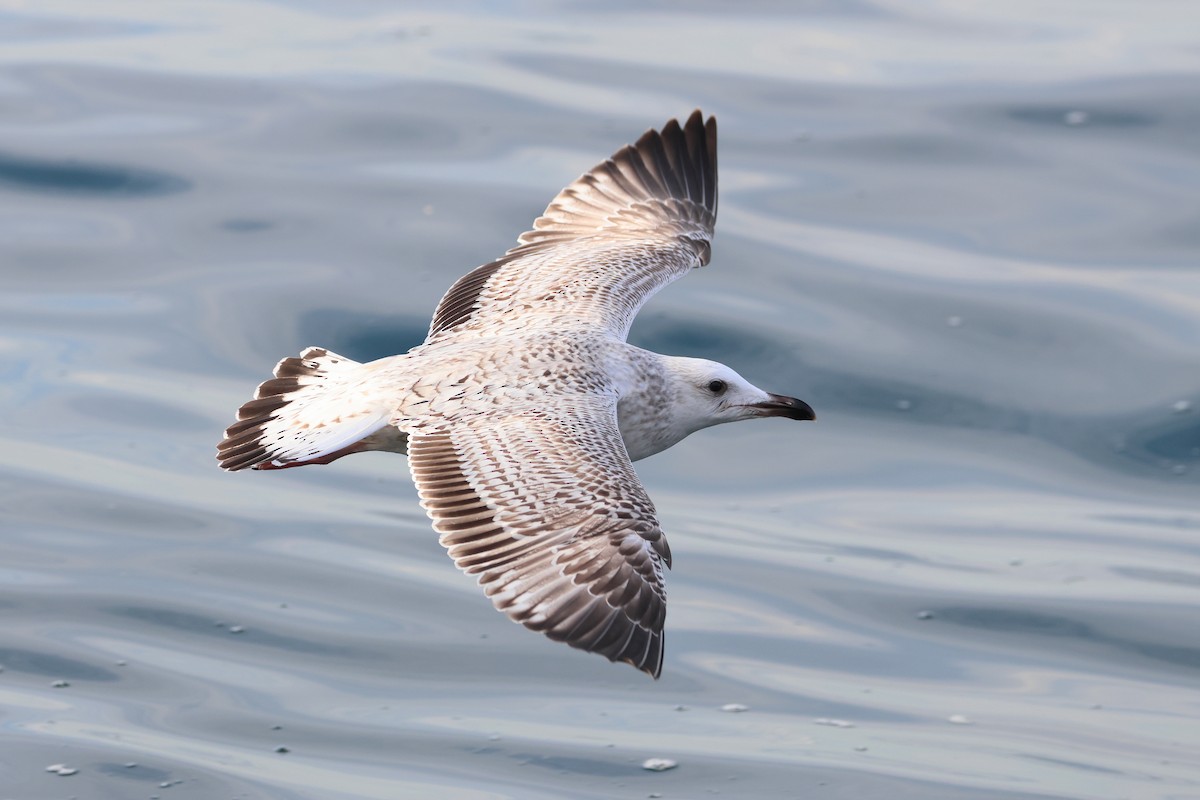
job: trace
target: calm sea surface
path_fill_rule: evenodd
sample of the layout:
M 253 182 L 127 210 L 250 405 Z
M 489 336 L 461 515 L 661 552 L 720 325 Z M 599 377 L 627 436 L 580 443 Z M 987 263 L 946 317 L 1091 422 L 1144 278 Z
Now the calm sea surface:
M 394 4 L 308 0 L 162 3 L 6 0 L 0 12 L 0 800 L 530 798 L 1200 798 L 1200 9 L 1190 2 L 1070 2 L 540 3 Z M 448 560 L 418 506 L 403 458 L 379 453 L 282 473 L 221 473 L 212 456 L 223 427 L 278 358 L 317 344 L 365 361 L 420 343 L 436 300 L 460 274 L 506 250 L 563 184 L 641 132 L 700 106 L 721 120 L 721 208 L 712 266 L 662 292 L 641 314 L 631 340 L 654 350 L 722 359 L 762 386 L 811 401 L 818 423 L 761 422 L 708 430 L 638 466 L 674 547 L 667 657 L 661 681 L 545 640 L 508 622 Z M 666 773 L 643 770 L 648 757 L 677 761 Z

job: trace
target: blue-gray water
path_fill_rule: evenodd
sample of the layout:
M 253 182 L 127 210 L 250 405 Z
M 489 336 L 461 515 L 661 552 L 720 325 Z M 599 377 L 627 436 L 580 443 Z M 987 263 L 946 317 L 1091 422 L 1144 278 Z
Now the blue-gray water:
M 793 4 L 476 4 L 457 8 L 316 0 L 186 3 L 48 2 L 0 4 L 0 799 L 221 798 L 329 800 L 415 798 L 1200 798 L 1200 12 L 1190 3 L 932 3 L 874 0 Z M 644 129 L 699 106 L 721 120 L 721 208 L 712 266 L 663 291 L 641 314 L 632 339 L 647 348 L 724 359 L 756 383 L 812 402 L 818 423 L 757 422 L 706 431 L 639 466 L 675 551 L 664 675 L 660 682 L 511 625 L 447 559 L 419 509 L 402 458 L 376 453 L 286 473 L 220 473 L 212 451 L 235 409 L 278 359 L 314 343 L 365 360 L 418 343 L 439 295 L 464 271 L 503 252 L 562 185 Z M 662 774 L 640 768 L 652 756 L 680 763 Z

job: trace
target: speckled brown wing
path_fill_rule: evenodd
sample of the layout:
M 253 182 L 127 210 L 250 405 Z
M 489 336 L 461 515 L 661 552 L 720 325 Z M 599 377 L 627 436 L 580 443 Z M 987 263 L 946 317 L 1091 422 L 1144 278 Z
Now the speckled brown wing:
M 494 262 L 479 267 L 459 280 L 440 301 L 430 329 L 429 341 L 439 337 L 482 337 L 541 326 L 560 329 L 576 320 L 583 325 L 602 328 L 623 339 L 638 309 L 654 292 L 709 260 L 717 209 L 717 138 L 715 117 L 705 118 L 697 109 L 682 126 L 673 119 L 659 131 L 647 131 L 634 145 L 626 146 L 563 189 L 529 230 L 518 238 L 519 245 Z
M 666 602 L 663 565 L 670 566 L 670 552 L 652 503 L 632 468 L 617 428 L 615 398 L 557 398 L 552 411 L 541 408 L 516 409 L 458 420 L 449 429 L 425 430 L 410 437 L 409 460 L 421 501 L 457 567 L 477 577 L 495 606 L 516 622 L 572 646 L 630 664 L 657 678 L 661 670 Z

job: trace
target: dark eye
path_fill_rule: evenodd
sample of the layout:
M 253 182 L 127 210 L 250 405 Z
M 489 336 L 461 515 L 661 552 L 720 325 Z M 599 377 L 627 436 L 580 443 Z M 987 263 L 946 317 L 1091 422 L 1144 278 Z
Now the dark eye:
M 707 385 L 707 389 L 714 395 L 719 395 L 725 392 L 727 388 L 726 382 L 718 379 L 710 381 Z

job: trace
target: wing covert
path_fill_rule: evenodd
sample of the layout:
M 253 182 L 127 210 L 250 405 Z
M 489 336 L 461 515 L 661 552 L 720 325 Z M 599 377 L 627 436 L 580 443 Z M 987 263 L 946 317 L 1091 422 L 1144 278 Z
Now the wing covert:
M 513 620 L 552 639 L 632 665 L 657 677 L 661 671 L 665 614 L 664 565 L 669 567 L 671 555 L 651 502 L 633 470 L 617 430 L 615 402 L 602 398 L 580 398 L 556 405 L 554 411 L 532 408 L 455 422 L 452 427 L 412 434 L 409 446 L 410 467 L 423 505 L 457 567 L 476 576 L 495 606 Z

